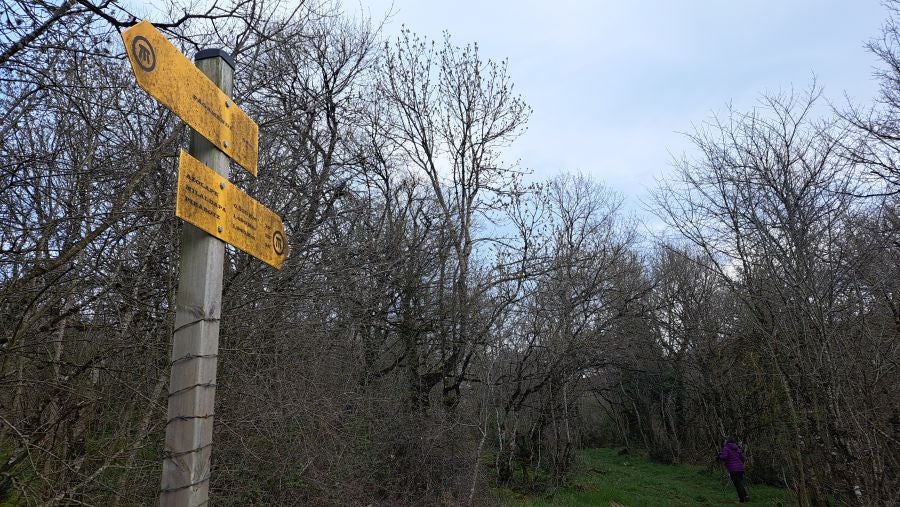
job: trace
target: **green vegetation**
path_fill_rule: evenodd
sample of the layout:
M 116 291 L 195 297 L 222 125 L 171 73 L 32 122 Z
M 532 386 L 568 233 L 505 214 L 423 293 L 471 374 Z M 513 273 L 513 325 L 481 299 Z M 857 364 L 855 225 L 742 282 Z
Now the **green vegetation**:
M 652 462 L 645 457 L 632 454 L 620 455 L 613 449 L 591 449 L 580 452 L 572 478 L 565 487 L 555 488 L 534 496 L 524 495 L 508 489 L 499 490 L 502 504 L 512 506 L 577 505 L 602 506 L 620 504 L 628 507 L 690 505 L 733 505 L 736 500 L 736 494 L 724 471 L 696 465 L 667 465 Z M 789 491 L 768 486 L 748 484 L 751 505 L 786 506 L 795 505 Z

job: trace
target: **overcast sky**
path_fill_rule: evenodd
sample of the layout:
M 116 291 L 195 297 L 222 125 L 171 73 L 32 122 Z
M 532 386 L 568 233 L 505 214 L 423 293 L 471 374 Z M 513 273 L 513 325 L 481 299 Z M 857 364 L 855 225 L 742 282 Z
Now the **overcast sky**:
M 808 87 L 814 76 L 829 99 L 842 102 L 844 93 L 859 101 L 869 102 L 878 90 L 871 74 L 879 62 L 863 48 L 866 41 L 876 36 L 888 12 L 878 0 L 673 0 L 613 1 L 465 0 L 443 1 L 405 0 L 371 0 L 361 6 L 377 19 L 394 8 L 384 34 L 391 37 L 404 25 L 419 34 L 438 40 L 446 29 L 459 44 L 477 41 L 483 57 L 506 58 L 517 89 L 534 109 L 528 131 L 507 153 L 541 179 L 565 171 L 588 173 L 623 195 L 628 209 L 642 215 L 640 202 L 656 179 L 671 168 L 672 155 L 691 149 L 680 133 L 724 110 L 730 101 L 740 110 L 752 108 L 762 91 Z

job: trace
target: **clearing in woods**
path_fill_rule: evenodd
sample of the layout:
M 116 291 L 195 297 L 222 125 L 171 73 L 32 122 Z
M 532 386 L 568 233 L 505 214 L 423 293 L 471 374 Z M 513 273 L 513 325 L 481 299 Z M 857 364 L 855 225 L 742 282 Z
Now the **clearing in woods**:
M 505 488 L 498 490 L 501 505 L 510 506 L 547 506 L 551 505 L 612 506 L 620 505 L 630 507 L 653 506 L 735 505 L 737 497 L 725 471 L 697 465 L 669 465 L 654 463 L 642 456 L 634 454 L 619 455 L 616 449 L 589 449 L 579 453 L 575 470 L 567 486 L 553 489 L 534 495 L 525 495 Z M 749 505 L 778 506 L 795 506 L 790 492 L 784 489 L 748 483 Z

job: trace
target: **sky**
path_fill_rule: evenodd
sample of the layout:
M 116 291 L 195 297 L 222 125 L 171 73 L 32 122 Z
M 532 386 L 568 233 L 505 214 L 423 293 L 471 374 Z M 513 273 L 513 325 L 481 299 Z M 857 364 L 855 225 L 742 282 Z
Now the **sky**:
M 626 211 L 647 219 L 644 203 L 657 179 L 671 172 L 673 156 L 690 155 L 692 147 L 683 134 L 717 114 L 726 114 L 729 102 L 740 112 L 756 106 L 761 93 L 808 89 L 814 79 L 830 101 L 843 104 L 845 95 L 858 102 L 871 102 L 879 87 L 872 74 L 880 62 L 863 47 L 866 42 L 877 36 L 888 12 L 879 0 L 649 0 L 635 1 L 517 0 L 368 0 L 359 6 L 377 20 L 392 12 L 383 29 L 384 36 L 394 37 L 403 25 L 420 35 L 440 40 L 445 29 L 459 45 L 477 41 L 483 58 L 509 59 L 509 71 L 516 88 L 534 109 L 527 132 L 506 150 L 506 158 L 533 172 L 531 178 L 541 180 L 563 172 L 580 172 L 599 180 L 623 197 Z

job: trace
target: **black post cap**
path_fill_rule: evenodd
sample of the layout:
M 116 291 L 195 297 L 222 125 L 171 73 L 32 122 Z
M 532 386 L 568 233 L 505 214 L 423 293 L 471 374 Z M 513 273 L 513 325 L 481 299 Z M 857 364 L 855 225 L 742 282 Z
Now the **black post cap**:
M 207 49 L 204 49 L 198 52 L 194 57 L 195 62 L 205 59 L 217 57 L 223 58 L 234 71 L 235 67 L 235 61 L 231 55 L 223 49 L 219 48 L 211 48 Z

